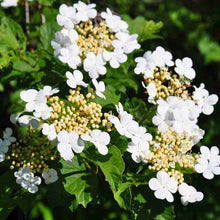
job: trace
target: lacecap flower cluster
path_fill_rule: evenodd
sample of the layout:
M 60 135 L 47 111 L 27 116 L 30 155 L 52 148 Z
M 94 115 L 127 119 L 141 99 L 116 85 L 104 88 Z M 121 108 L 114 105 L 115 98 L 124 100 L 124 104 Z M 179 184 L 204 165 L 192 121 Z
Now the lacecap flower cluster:
M 193 187 L 184 182 L 184 173 L 201 173 L 205 179 L 211 179 L 216 175 L 220 175 L 220 160 L 219 149 L 215 146 L 210 149 L 206 146 L 202 146 L 199 153 L 192 153 L 193 148 L 203 137 L 205 133 L 198 125 L 198 117 L 202 114 L 209 115 L 214 111 L 214 106 L 218 100 L 218 96 L 214 94 L 209 95 L 203 83 L 198 87 L 192 85 L 192 81 L 197 74 L 193 68 L 193 63 L 191 59 L 187 57 L 173 61 L 172 54 L 161 47 L 157 47 L 155 51 L 147 51 L 143 57 L 137 57 L 135 60 L 137 64 L 134 70 L 135 74 L 140 74 L 144 77 L 142 84 L 148 95 L 148 101 L 158 107 L 156 113 L 152 119 L 152 123 L 157 127 L 157 134 L 153 137 L 147 132 L 145 127 L 139 126 L 137 122 L 133 119 L 132 115 L 123 110 L 121 102 L 116 108 L 120 116 L 112 116 L 110 119 L 119 133 L 131 139 L 127 149 L 131 154 L 132 159 L 137 163 L 142 162 L 147 164 L 149 169 L 153 171 L 157 171 L 157 178 L 152 178 L 149 183 L 149 187 L 155 191 L 155 197 L 159 199 L 165 199 L 170 202 L 173 202 L 174 198 L 172 194 L 179 191 L 183 205 L 203 200 L 203 194 L 199 192 Z
M 105 75 L 107 71 L 105 66 L 108 61 L 112 68 L 118 68 L 120 64 L 126 62 L 127 58 L 127 54 L 129 54 L 135 50 L 141 48 L 137 41 L 138 34 L 129 35 L 128 28 L 128 24 L 118 16 L 113 13 L 110 9 L 106 9 L 106 12 L 97 13 L 96 4 L 86 4 L 80 1 L 72 6 L 68 6 L 64 4 L 60 6 L 59 13 L 57 17 L 57 22 L 63 29 L 55 33 L 55 39 L 50 43 L 54 49 L 54 54 L 61 62 L 66 63 L 73 69 L 75 69 L 79 66 L 83 66 L 84 71 L 88 72 L 90 78 L 96 79 L 101 75 Z

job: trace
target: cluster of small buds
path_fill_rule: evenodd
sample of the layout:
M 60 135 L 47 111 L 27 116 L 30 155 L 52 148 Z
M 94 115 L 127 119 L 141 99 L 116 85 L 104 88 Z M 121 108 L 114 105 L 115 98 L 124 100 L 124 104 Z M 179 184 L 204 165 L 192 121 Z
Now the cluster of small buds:
M 164 99 L 166 100 L 168 96 L 175 96 L 179 97 L 184 100 L 188 99 L 192 99 L 187 89 L 189 85 L 188 86 L 188 81 L 184 80 L 182 76 L 178 76 L 177 74 L 173 74 L 165 68 L 161 67 L 156 67 L 153 72 L 153 76 L 148 78 L 144 78 L 144 81 L 145 85 L 143 85 L 146 89 L 146 93 L 148 93 L 149 97 L 148 101 L 152 103 L 156 103 L 157 100 Z
M 152 164 L 149 165 L 149 169 L 155 171 L 160 171 L 160 170 L 168 172 L 170 176 L 174 175 L 176 180 L 177 179 L 180 184 L 184 179 L 180 169 L 190 168 L 194 172 L 194 166 L 198 157 L 197 155 L 193 155 L 190 153 L 193 146 L 193 142 L 187 139 L 188 134 L 185 132 L 184 134 L 180 135 L 171 129 L 170 129 L 165 133 L 161 133 L 157 130 L 157 135 L 155 136 L 155 140 L 149 142 L 152 150 L 152 158 L 148 162 Z M 175 170 L 176 164 L 179 164 L 178 170 Z
M 50 123 L 54 124 L 57 134 L 61 131 L 66 131 L 70 132 L 73 131 L 80 135 L 85 134 L 89 135 L 92 129 L 98 129 L 101 127 L 105 127 L 108 132 L 111 131 L 111 124 L 109 120 L 110 116 L 108 113 L 102 113 L 102 107 L 98 104 L 92 101 L 95 97 L 92 90 L 84 96 L 84 95 L 80 93 L 80 87 L 75 90 L 69 90 L 70 94 L 66 100 L 60 100 L 58 96 L 54 96 L 49 98 L 49 104 L 53 109 L 53 111 L 49 120 Z
M 183 172 L 182 174 L 180 170 L 171 169 L 171 170 L 167 172 L 170 177 L 174 177 L 175 180 L 180 184 L 184 181 L 184 177 Z
M 36 173 L 42 173 L 44 169 L 48 169 L 48 161 L 52 161 L 55 160 L 56 156 L 56 152 L 52 145 L 51 144 L 45 136 L 41 137 L 40 138 L 39 133 L 38 131 L 36 135 L 35 133 L 37 132 L 33 129 L 29 129 L 25 137 L 21 136 L 19 137 L 17 142 L 13 144 L 12 145 L 11 149 L 11 153 L 5 158 L 11 161 L 12 161 L 11 164 L 10 169 L 18 168 L 21 167 L 26 168 L 24 167 L 29 167 L 31 172 Z
M 94 23 L 90 20 L 82 24 L 74 26 L 79 34 L 77 42 L 78 47 L 79 45 L 80 50 L 79 54 L 82 58 L 86 56 L 87 53 L 92 52 L 96 55 L 97 55 L 103 52 L 108 49 L 113 49 L 112 46 L 112 42 L 115 38 L 115 36 L 112 31 L 108 28 L 106 23 L 102 21 L 99 23 Z

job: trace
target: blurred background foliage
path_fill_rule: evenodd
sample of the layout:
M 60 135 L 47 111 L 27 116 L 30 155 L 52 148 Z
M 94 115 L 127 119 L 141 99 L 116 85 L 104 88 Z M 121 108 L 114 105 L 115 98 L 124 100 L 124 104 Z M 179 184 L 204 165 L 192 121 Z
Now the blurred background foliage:
M 160 45 L 172 52 L 174 58 L 182 58 L 187 56 L 193 59 L 197 77 L 194 83 L 198 86 L 201 82 L 205 83 L 207 89 L 212 93 L 219 94 L 220 72 L 220 2 L 216 0 L 177 0 L 107 0 L 90 1 L 95 2 L 99 10 L 103 10 L 107 7 L 124 17 L 130 23 L 130 32 L 139 33 L 139 37 L 143 50 L 154 50 L 156 46 Z M 1 24 L 0 29 L 0 92 L 1 107 L 0 116 L 0 130 L 4 129 L 9 123 L 9 116 L 12 111 L 17 112 L 22 108 L 17 103 L 20 90 L 23 89 L 48 83 L 54 86 L 61 81 L 66 68 L 52 55 L 53 51 L 50 45 L 50 41 L 59 28 L 56 22 L 56 17 L 60 3 L 72 4 L 76 1 L 41 0 L 37 1 L 43 6 L 31 11 L 30 24 L 30 36 L 25 38 L 24 7 L 9 8 L 5 10 L 0 9 Z M 51 193 L 44 191 L 36 195 L 26 195 L 18 206 L 14 206 L 14 200 L 20 196 L 15 193 L 12 200 L 10 191 L 3 193 L 4 179 L 10 176 L 6 174 L 0 177 L 0 211 L 7 207 L 6 212 L 11 213 L 7 219 L 38 219 L 51 220 L 55 219 L 64 220 L 75 219 L 79 220 L 90 219 L 118 219 L 125 220 L 134 218 L 130 213 L 120 208 L 113 198 L 111 191 L 100 185 L 102 193 L 102 203 L 92 202 L 85 208 L 81 205 L 74 204 L 74 196 L 68 194 L 64 198 L 62 192 L 63 188 L 58 183 L 50 186 Z M 165 210 L 162 215 L 157 215 L 154 219 L 161 220 L 170 220 L 175 215 L 177 220 L 220 220 L 220 177 L 216 176 L 212 182 L 201 178 L 196 178 L 192 180 L 197 189 L 203 191 L 205 196 L 202 202 L 183 207 L 177 199 L 174 205 L 174 210 Z M 119 99 L 127 101 L 122 92 L 126 92 L 129 98 L 136 97 L 136 99 L 132 99 L 133 106 L 126 104 L 129 111 L 133 113 L 138 121 L 143 123 L 146 112 L 146 106 L 139 100 L 147 98 L 141 91 L 140 79 L 135 78 L 132 70 L 126 64 L 121 67 L 125 75 L 125 79 L 112 70 L 105 80 L 106 84 L 113 85 L 112 92 L 108 95 L 113 97 L 112 103 L 104 103 L 107 109 L 110 104 L 117 103 Z M 212 116 L 202 116 L 199 123 L 201 128 L 205 130 L 206 134 L 201 144 L 209 146 L 220 145 L 220 106 L 218 103 Z M 146 199 L 136 192 L 131 205 L 135 206 L 135 201 L 142 203 L 137 220 L 153 219 L 151 214 L 145 212 L 150 205 L 153 212 L 168 204 L 156 200 L 146 185 L 135 188 L 146 193 Z M 42 24 L 42 13 L 45 17 L 46 23 Z M 0 168 L 2 174 L 5 168 Z M 11 201 L 9 206 L 5 201 Z M 29 4 L 35 5 L 35 1 Z M 144 53 L 140 51 L 136 55 Z M 131 56 L 128 61 L 132 62 Z M 75 211 L 71 213 L 70 208 Z

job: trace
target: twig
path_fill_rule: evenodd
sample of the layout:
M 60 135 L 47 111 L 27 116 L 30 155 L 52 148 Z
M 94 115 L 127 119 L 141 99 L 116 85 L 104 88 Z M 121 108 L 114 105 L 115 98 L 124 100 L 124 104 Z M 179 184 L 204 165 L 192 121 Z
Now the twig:
M 90 0 L 87 0 L 87 3 L 90 4 L 91 4 Z
M 26 28 L 26 32 L 28 36 L 30 34 L 30 30 L 29 26 L 30 22 L 30 18 L 29 5 L 28 0 L 26 0 L 25 3 L 25 14 Z
M 44 24 L 46 21 L 46 19 L 43 13 L 43 12 L 42 8 L 43 9 L 42 5 L 38 4 L 38 8 L 40 12 L 42 24 Z

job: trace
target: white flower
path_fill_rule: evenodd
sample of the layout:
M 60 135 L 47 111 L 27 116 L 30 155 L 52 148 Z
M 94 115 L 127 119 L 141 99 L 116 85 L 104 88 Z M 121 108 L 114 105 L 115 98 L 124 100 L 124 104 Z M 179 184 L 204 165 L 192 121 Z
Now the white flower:
M 1 2 L 1 6 L 3 7 L 7 7 L 5 8 L 9 7 L 13 7 L 17 6 L 18 0 L 3 0 L 3 2 Z
M 12 143 L 16 141 L 16 138 L 12 136 L 13 131 L 12 130 L 11 128 L 6 128 L 4 132 L 3 130 L 3 139 L 5 140 L 0 139 L 0 162 L 3 162 L 5 159 L 5 155 L 8 151 L 8 148 L 11 144 Z
M 83 75 L 79 70 L 75 70 L 73 73 L 72 75 L 72 73 L 68 71 L 67 73 L 66 71 L 66 77 L 68 78 L 67 82 L 68 86 L 72 88 L 76 88 L 79 84 L 80 85 L 84 87 L 86 87 L 89 85 L 87 84 L 83 81 Z
M 152 52 L 150 51 L 148 51 L 144 53 L 143 57 L 139 57 L 135 58 L 135 62 L 137 62 L 137 65 L 135 69 L 134 70 L 135 74 L 140 74 L 140 73 L 144 74 L 144 78 L 149 78 L 153 76 L 153 72 L 156 67 L 152 54 Z
M 136 143 L 136 144 L 132 142 L 131 141 L 128 145 L 127 151 L 131 153 L 132 154 L 131 156 L 133 160 L 137 163 L 143 162 L 147 163 L 152 157 L 153 156 L 150 150 L 149 151 L 149 146 L 148 142 L 144 142 L 140 143 L 141 142 Z
M 13 132 L 11 128 L 6 128 L 4 132 L 3 131 L 3 136 L 4 140 L 8 146 L 12 144 L 11 143 L 15 142 L 16 140 L 16 138 L 12 136 Z
M 23 112 L 16 114 L 12 114 L 10 115 L 10 119 L 11 123 L 16 124 L 20 115 L 25 111 L 21 111 Z
M 155 51 L 154 50 L 152 54 L 155 65 L 159 67 L 172 66 L 174 65 L 174 62 L 172 60 L 172 54 L 169 52 L 164 50 L 164 48 L 160 46 L 158 46 Z
M 220 161 L 219 148 L 215 146 L 211 147 L 211 149 L 209 149 L 209 148 L 205 146 L 201 146 L 200 149 L 201 155 L 200 153 L 199 157 L 207 160 L 210 162 L 214 162 L 220 164 Z
M 30 115 L 23 115 L 17 119 L 18 122 L 20 126 L 27 127 L 31 125 L 32 127 L 36 129 L 37 128 L 39 127 L 39 121 L 41 120 L 37 119 L 39 118 L 33 117 Z
M 46 96 L 50 96 L 59 92 L 59 89 L 58 88 L 52 89 L 52 87 L 50 86 L 44 86 L 43 91 Z
M 124 53 L 128 54 L 132 52 L 136 49 L 138 49 L 140 48 L 140 44 L 138 44 L 137 39 L 138 35 L 136 34 L 130 35 L 127 33 L 123 32 L 119 32 L 115 34 L 116 38 L 117 39 L 112 41 L 112 46 L 113 44 L 114 48 L 119 48 L 123 50 L 124 52 Z
M 103 81 L 98 82 L 96 79 L 92 79 L 92 82 L 95 87 L 96 93 L 96 95 L 100 97 L 105 99 L 105 97 L 103 93 L 105 90 L 105 85 Z
M 45 104 L 47 101 L 46 96 L 42 90 L 38 92 L 37 90 L 33 89 L 28 89 L 30 90 L 22 91 L 21 90 L 20 96 L 23 101 L 27 102 L 26 107 L 25 105 L 26 110 L 30 112 L 34 110 L 35 110 L 36 107 L 42 104 Z
M 77 17 L 76 9 L 73 8 L 73 7 L 65 5 L 66 4 L 62 4 L 59 9 L 59 14 L 57 16 L 57 21 L 58 25 L 63 26 L 69 29 L 70 29 L 74 28 L 74 24 L 78 24 L 79 22 L 78 15 Z
M 131 118 L 133 118 L 131 114 L 126 113 L 122 115 L 121 116 L 119 120 L 118 117 L 113 116 L 110 118 L 110 122 L 113 123 L 116 129 L 120 134 L 125 136 L 129 138 L 131 138 L 133 136 L 132 132 L 136 126 L 137 127 L 138 127 L 138 123 Z
M 195 165 L 195 169 L 197 173 L 202 173 L 204 178 L 209 179 L 213 179 L 214 177 L 214 175 L 220 175 L 220 170 L 219 163 L 217 162 L 209 162 L 207 159 L 201 158 L 198 159 L 198 164 Z
M 24 168 L 19 168 L 19 170 L 18 171 L 14 173 L 14 175 L 16 178 L 16 182 L 21 185 L 22 188 L 27 189 L 31 193 L 36 193 L 38 190 L 37 184 L 38 185 L 42 184 L 41 183 L 41 178 L 37 176 L 34 177 L 34 175 L 31 171 L 30 173 L 30 167 L 26 167 Z
M 0 162 L 3 162 L 5 159 L 5 153 L 9 152 L 8 151 L 8 143 L 7 142 L 2 140 L 1 138 L 0 141 Z
M 205 113 L 203 114 L 210 115 L 214 110 L 213 104 L 214 106 L 218 101 L 218 96 L 214 94 L 210 95 L 209 96 L 209 92 L 204 88 L 206 86 L 202 83 L 198 88 L 194 86 L 195 90 L 193 93 L 193 99 L 198 105 L 200 112 Z
M 115 105 L 117 111 L 120 116 L 124 115 L 122 114 L 127 114 L 126 110 L 125 112 L 122 105 L 119 101 L 118 105 Z
M 103 57 L 105 61 L 109 61 L 110 62 L 110 66 L 113 68 L 118 68 L 120 65 L 120 63 L 123 63 L 127 61 L 127 56 L 125 55 L 123 50 L 122 49 L 118 49 L 116 48 L 113 52 L 105 51 L 103 53 Z
M 56 182 L 58 179 L 57 172 L 56 170 L 51 168 L 52 169 L 47 170 L 47 171 L 45 170 L 43 171 L 42 176 L 45 180 L 45 184 L 50 184 Z
M 95 18 L 97 16 L 97 12 L 96 9 L 94 9 L 96 6 L 96 4 L 88 4 L 88 5 L 83 2 L 79 1 L 78 3 L 73 5 L 73 6 L 77 11 L 77 18 L 81 21 L 85 22 L 91 18 Z
M 72 45 L 66 48 L 62 48 L 60 51 L 60 56 L 59 54 L 58 58 L 61 62 L 66 63 L 73 69 L 75 69 L 81 64 L 81 60 L 79 56 L 79 48 L 76 44 L 72 44 Z
M 183 100 L 180 98 L 172 96 L 169 96 L 166 101 L 161 99 L 156 102 L 158 103 L 157 114 L 152 118 L 152 122 L 156 125 L 157 125 L 160 132 L 166 132 L 169 126 L 173 127 L 174 129 L 177 133 L 181 133 L 185 131 L 189 133 L 192 132 L 193 129 L 196 125 L 199 114 L 196 108 L 195 103 L 191 100 Z
M 193 143 L 196 144 L 202 139 L 203 139 L 203 137 L 205 133 L 205 131 L 201 129 L 200 129 L 198 125 L 196 125 L 191 129 L 190 136 L 188 136 L 188 138 L 192 138 Z
M 75 132 L 69 132 L 69 133 L 66 131 L 60 131 L 57 136 L 59 142 L 57 148 L 58 146 L 58 151 L 60 152 L 61 156 L 62 157 L 66 160 L 71 160 L 74 156 L 74 155 L 73 151 L 77 153 L 81 153 L 83 151 L 84 147 L 84 142 L 79 139 L 79 135 Z
M 47 119 L 50 117 L 52 110 L 52 108 L 47 106 L 47 96 L 50 96 L 60 91 L 56 88 L 54 89 L 53 90 L 51 86 L 44 86 L 44 88 L 39 91 L 38 91 L 34 89 L 30 89 L 25 91 L 21 91 L 20 96 L 23 101 L 27 102 L 26 106 L 25 107 L 25 111 L 32 112 L 30 111 L 35 111 L 34 114 L 34 116 L 38 118 Z M 35 118 L 27 116 L 24 116 L 20 122 L 29 126 L 30 120 L 34 120 Z M 33 127 L 37 126 L 36 121 L 32 121 Z M 17 118 L 15 119 L 19 121 L 19 118 Z M 22 121 L 23 119 L 23 123 Z
M 181 196 L 181 202 L 184 206 L 188 204 L 189 203 L 194 203 L 198 201 L 201 201 L 202 200 L 204 196 L 202 192 L 198 192 L 193 186 L 189 186 L 189 185 L 183 182 L 180 186 L 179 184 L 179 192 Z
M 51 46 L 52 46 L 54 50 L 54 54 L 57 58 L 60 54 L 61 56 L 61 49 L 64 48 L 68 48 L 72 46 L 72 45 L 76 45 L 74 48 L 75 49 L 77 45 L 76 44 L 76 40 L 78 39 L 78 33 L 74 30 L 63 29 L 60 31 L 55 33 L 55 40 L 54 38 L 51 42 Z M 74 54 L 77 55 L 78 55 L 79 51 L 79 49 L 75 51 L 74 50 Z M 78 53 L 75 53 L 76 51 Z
M 50 124 L 44 123 L 42 126 L 42 133 L 45 135 L 47 135 L 48 139 L 51 141 L 56 139 L 56 132 L 54 124 L 48 125 Z
M 171 179 L 167 173 L 163 171 L 159 171 L 157 174 L 157 178 L 153 178 L 149 181 L 149 185 L 150 189 L 155 191 L 154 194 L 156 198 L 161 199 L 165 199 L 169 202 L 173 202 L 174 200 L 172 193 L 176 193 L 177 189 L 177 182 L 174 177 L 171 177 Z
M 146 88 L 148 93 L 150 97 L 154 98 L 156 94 L 156 85 L 153 83 L 149 83 L 147 87 Z
M 135 129 L 132 130 L 132 134 L 133 134 L 132 138 L 131 138 L 133 143 L 136 144 L 140 143 L 142 145 L 149 146 L 148 142 L 152 140 L 152 135 L 150 133 L 146 133 L 146 128 L 144 127 L 134 127 L 136 128 L 132 127 Z
M 81 135 L 81 138 L 86 141 L 88 141 L 94 144 L 100 153 L 100 154 L 105 155 L 109 152 L 108 151 L 107 145 L 109 144 L 110 140 L 110 136 L 107 132 L 103 132 L 97 129 L 91 131 L 90 135 Z
M 156 85 L 153 83 L 149 83 L 147 87 L 145 87 L 149 96 L 148 98 L 148 102 L 151 103 L 156 104 L 155 100 L 154 99 L 156 95 Z
M 106 73 L 106 69 L 104 65 L 106 64 L 103 59 L 101 54 L 99 54 L 96 56 L 93 52 L 89 52 L 86 56 L 86 57 L 83 63 L 84 70 L 89 73 L 90 78 L 95 78 L 95 79 L 99 77 L 99 75 L 105 75 Z
M 7 141 L 0 139 L 0 152 L 5 153 L 9 152 L 8 151 L 8 149 L 9 145 Z
M 0 152 L 0 162 L 3 162 L 5 159 L 5 154 L 1 152 L 1 149 Z
M 125 21 L 124 21 L 120 19 L 122 18 L 116 15 L 113 15 L 110 9 L 108 8 L 107 7 L 106 12 L 101 12 L 101 17 L 106 20 L 107 27 L 114 31 L 114 32 L 118 32 L 122 31 L 123 32 L 129 32 L 127 31 L 128 25 Z
M 44 120 L 48 119 L 49 117 L 50 119 L 51 113 L 53 110 L 53 108 L 52 107 L 48 107 L 47 104 L 41 104 L 35 107 L 35 109 L 34 116 L 38 118 L 42 118 Z
M 191 80 L 194 79 L 196 74 L 194 69 L 192 68 L 193 64 L 192 60 L 190 58 L 186 57 L 182 59 L 183 60 L 178 59 L 175 61 L 175 65 L 176 65 L 175 69 L 174 69 L 176 73 L 179 73 L 177 74 L 182 75 Z

